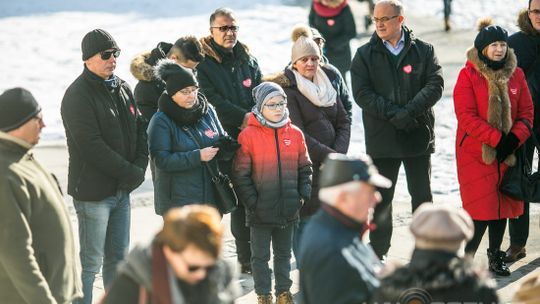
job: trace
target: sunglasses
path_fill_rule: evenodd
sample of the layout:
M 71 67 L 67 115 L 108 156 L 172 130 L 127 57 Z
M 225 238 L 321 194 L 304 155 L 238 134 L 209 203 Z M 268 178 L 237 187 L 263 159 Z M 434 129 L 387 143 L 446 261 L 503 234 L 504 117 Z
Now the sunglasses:
M 229 30 L 235 33 L 236 32 L 239 30 L 239 26 L 234 25 L 230 26 L 228 26 L 224 25 L 226 26 L 212 27 L 210 28 L 215 28 L 219 29 L 220 32 L 224 32 L 225 33 L 229 31 Z
M 215 268 L 215 265 L 204 266 L 194 265 L 188 265 L 187 270 L 188 268 L 188 272 L 192 273 L 196 272 L 200 270 L 205 270 L 205 272 L 208 272 Z
M 110 51 L 104 51 L 100 52 L 100 56 L 102 60 L 109 60 L 111 56 L 114 56 L 114 58 L 118 58 L 120 55 L 120 50 L 114 50 Z
M 275 110 L 279 108 L 282 109 L 286 107 L 287 105 L 287 103 L 285 102 L 278 102 L 280 103 L 270 104 L 265 104 L 264 106 L 272 110 Z

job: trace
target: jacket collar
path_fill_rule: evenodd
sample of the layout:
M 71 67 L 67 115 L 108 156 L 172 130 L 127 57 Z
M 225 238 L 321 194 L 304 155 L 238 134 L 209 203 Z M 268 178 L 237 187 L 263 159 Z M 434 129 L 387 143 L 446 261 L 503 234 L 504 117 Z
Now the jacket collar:
M 344 226 L 350 230 L 354 230 L 360 233 L 360 235 L 367 231 L 367 225 L 363 223 L 357 221 L 344 214 L 336 208 L 325 203 L 321 203 L 321 209 Z
M 201 47 L 203 52 L 205 56 L 211 57 L 219 63 L 223 63 L 223 57 L 220 53 L 213 45 L 213 40 L 212 36 L 208 36 L 200 39 Z M 239 41 L 238 40 L 236 44 L 233 48 L 233 52 L 236 59 L 243 59 L 249 56 L 249 48 L 244 44 Z
M 3 140 L 14 144 L 18 147 L 22 148 L 25 152 L 33 148 L 33 145 L 21 139 L 11 135 L 5 132 L 0 131 L 0 140 Z
M 526 9 L 522 9 L 524 10 L 521 10 L 518 16 L 518 20 L 517 21 L 519 29 L 525 34 L 529 36 L 534 36 L 540 38 L 540 34 L 537 30 L 536 31 L 532 25 L 528 16 L 528 10 Z
M 412 30 L 407 27 L 407 26 L 403 25 L 402 28 L 402 32 L 404 36 L 405 40 L 405 44 L 404 49 L 405 50 L 410 46 L 415 44 L 415 37 Z M 386 49 L 383 43 L 383 40 L 377 35 L 376 30 L 372 35 L 372 36 L 369 42 L 372 46 L 377 46 L 377 50 L 382 51 L 386 51 Z
M 412 254 L 410 265 L 413 268 L 422 268 L 426 265 L 432 264 L 434 261 L 441 264 L 445 264 L 449 263 L 452 259 L 459 258 L 455 252 L 451 252 L 442 250 L 431 250 L 421 249 L 415 248 Z

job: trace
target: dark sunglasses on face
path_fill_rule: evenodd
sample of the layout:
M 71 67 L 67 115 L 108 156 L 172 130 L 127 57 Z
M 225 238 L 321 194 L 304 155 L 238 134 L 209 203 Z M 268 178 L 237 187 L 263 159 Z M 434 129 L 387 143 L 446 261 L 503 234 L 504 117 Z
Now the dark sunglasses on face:
M 101 59 L 104 60 L 109 60 L 111 56 L 114 56 L 114 58 L 118 58 L 120 55 L 120 50 L 114 50 L 110 51 L 104 51 L 100 52 Z
M 194 265 L 188 265 L 187 270 L 188 268 L 188 272 L 192 273 L 196 272 L 200 270 L 205 270 L 205 272 L 208 272 L 212 270 L 215 266 L 215 265 L 204 266 Z
M 228 26 L 224 25 L 226 26 L 212 27 L 210 28 L 215 28 L 219 29 L 220 32 L 224 32 L 225 33 L 229 31 L 230 29 L 233 32 L 237 32 L 239 30 L 239 26 L 234 25 L 230 26 Z

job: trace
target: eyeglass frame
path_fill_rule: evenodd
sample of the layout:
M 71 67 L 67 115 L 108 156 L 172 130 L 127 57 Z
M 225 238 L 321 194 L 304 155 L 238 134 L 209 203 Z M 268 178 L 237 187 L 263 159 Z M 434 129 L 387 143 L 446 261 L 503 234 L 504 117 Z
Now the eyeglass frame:
M 110 59 L 112 55 L 114 58 L 118 58 L 120 56 L 121 50 L 117 49 L 115 49 L 111 51 L 103 51 L 99 52 L 100 56 L 101 59 L 105 61 Z
M 215 268 L 217 265 L 218 264 L 214 263 L 210 265 L 205 266 L 197 265 L 193 265 L 189 264 L 186 260 L 182 255 L 183 254 L 180 254 L 178 255 L 185 265 L 188 272 L 190 273 L 194 273 L 200 270 L 205 270 L 206 274 Z
M 185 96 L 189 96 L 193 94 L 194 93 L 196 93 L 197 94 L 200 88 L 196 87 L 195 89 L 188 91 L 190 92 L 184 91 L 188 89 L 186 88 L 185 88 L 181 90 L 177 91 L 181 94 Z
M 225 25 L 223 26 L 212 26 L 209 28 L 217 28 L 220 32 L 225 33 L 227 33 L 229 30 L 233 32 L 233 33 L 237 33 L 239 31 L 239 27 L 238 25 L 234 25 L 228 26 L 229 25 Z
M 398 17 L 402 15 L 395 15 L 390 17 L 386 16 L 380 18 L 372 17 L 371 19 L 374 24 L 380 23 L 379 22 L 384 24 L 389 21 Z
M 282 109 L 286 108 L 287 104 L 288 104 L 285 98 L 284 100 L 274 104 L 264 104 L 263 106 L 268 108 L 269 109 L 274 111 L 278 109 L 278 106 L 281 110 Z

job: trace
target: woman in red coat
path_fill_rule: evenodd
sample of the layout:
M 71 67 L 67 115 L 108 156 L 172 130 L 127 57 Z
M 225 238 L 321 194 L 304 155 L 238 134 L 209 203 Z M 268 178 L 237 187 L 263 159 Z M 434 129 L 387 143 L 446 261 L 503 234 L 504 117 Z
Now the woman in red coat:
M 487 251 L 489 262 L 489 270 L 498 275 L 510 276 L 509 269 L 503 260 L 505 253 L 500 250 L 507 218 L 515 218 L 523 213 L 523 203 L 506 196 L 499 191 L 499 184 L 508 166 L 513 166 L 515 162 L 514 152 L 530 135 L 524 120 L 532 126 L 533 106 L 523 71 L 517 67 L 517 61 L 513 51 L 507 47 L 507 32 L 502 27 L 491 25 L 490 18 L 480 21 L 480 30 L 474 42 L 474 46 L 467 51 L 467 63 L 460 73 L 454 89 L 454 103 L 458 125 L 456 139 L 456 157 L 458 177 L 463 207 L 471 215 L 475 225 L 475 234 L 465 249 L 466 253 L 474 255 L 485 231 L 489 226 L 489 247 Z

